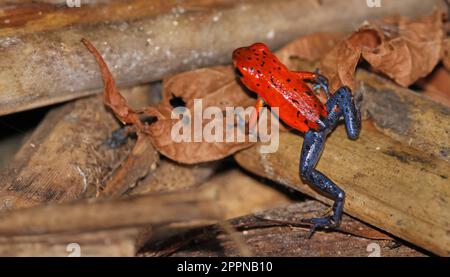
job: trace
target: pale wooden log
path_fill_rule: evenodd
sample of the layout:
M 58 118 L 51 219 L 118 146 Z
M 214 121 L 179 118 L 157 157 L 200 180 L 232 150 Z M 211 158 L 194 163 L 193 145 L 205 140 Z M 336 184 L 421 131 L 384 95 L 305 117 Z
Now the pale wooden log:
M 75 20 L 68 20 L 72 25 L 67 28 L 51 30 L 53 25 L 41 27 L 47 32 L 25 34 L 20 36 L 11 34 L 0 39 L 0 114 L 6 114 L 76 98 L 98 92 L 102 85 L 98 66 L 80 42 L 81 37 L 89 39 L 104 56 L 120 86 L 141 83 L 159 79 L 165 75 L 208 65 L 230 62 L 230 54 L 235 47 L 258 41 L 266 42 L 272 48 L 276 48 L 299 36 L 320 31 L 351 31 L 365 20 L 393 14 L 412 16 L 429 13 L 436 7 L 444 9 L 443 1 L 439 0 L 428 1 L 412 0 L 399 1 L 385 0 L 380 8 L 368 8 L 365 1 L 356 0 L 338 1 L 329 0 L 319 1 L 296 1 L 290 0 L 270 1 L 266 0 L 260 1 L 251 0 L 241 1 L 208 1 L 192 0 L 182 9 L 183 5 L 171 6 L 177 1 L 171 1 L 161 9 L 143 9 L 144 14 L 137 16 L 143 1 L 133 1 L 130 7 L 138 11 L 130 13 L 130 18 L 123 16 L 119 22 L 92 24 L 96 18 L 91 21 L 82 16 Z M 33 21 L 25 19 L 24 26 L 31 26 Z M 66 8 L 68 17 L 72 17 L 70 9 Z M 102 8 L 98 7 L 100 22 Z M 83 25 L 83 17 L 87 20 L 89 24 Z M 21 28 L 17 28 L 14 34 L 20 33 Z M 61 21 L 66 20 L 63 13 Z M 353 12 L 347 12 L 350 6 Z M 132 20 L 136 15 L 139 19 Z M 263 25 L 260 18 L 264 18 Z
M 179 2 L 172 0 L 129 0 L 125 1 L 121 0 L 80 0 L 80 7 L 72 6 L 68 5 L 66 0 L 43 0 L 39 1 L 31 0 L 17 0 L 19 1 L 0 0 L 0 36 L 10 36 L 54 30 L 70 26 L 75 24 L 80 25 L 95 24 L 103 22 L 112 22 L 129 21 L 145 17 L 156 16 L 163 13 L 168 13 Z M 183 6 L 188 8 L 195 4 L 197 8 L 203 9 L 207 8 L 219 1 L 210 1 L 184 0 Z

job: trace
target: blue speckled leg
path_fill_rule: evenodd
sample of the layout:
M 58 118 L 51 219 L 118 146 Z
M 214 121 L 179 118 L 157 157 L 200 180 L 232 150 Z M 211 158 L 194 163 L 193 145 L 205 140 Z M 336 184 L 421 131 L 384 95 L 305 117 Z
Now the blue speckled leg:
M 312 224 L 310 235 L 312 235 L 317 228 L 334 228 L 339 226 L 341 219 L 345 197 L 345 192 L 321 172 L 315 169 L 315 167 L 322 152 L 327 135 L 333 130 L 341 116 L 344 116 L 348 136 L 352 139 L 356 139 L 359 134 L 361 126 L 359 112 L 355 105 L 350 89 L 346 87 L 342 87 L 331 97 L 327 103 L 328 117 L 326 121 L 326 127 L 318 131 L 308 131 L 305 136 L 300 159 L 300 174 L 303 179 L 307 181 L 316 189 L 320 192 L 330 197 L 335 201 L 332 209 L 334 215 L 318 218 L 306 219 L 302 221 Z
M 358 137 L 361 127 L 360 113 L 355 104 L 351 91 L 348 87 L 344 86 L 337 90 L 333 95 L 328 101 L 326 105 L 327 106 L 328 116 L 327 128 L 331 131 L 337 124 L 342 115 L 344 116 L 345 123 L 348 136 L 351 139 L 355 139 Z

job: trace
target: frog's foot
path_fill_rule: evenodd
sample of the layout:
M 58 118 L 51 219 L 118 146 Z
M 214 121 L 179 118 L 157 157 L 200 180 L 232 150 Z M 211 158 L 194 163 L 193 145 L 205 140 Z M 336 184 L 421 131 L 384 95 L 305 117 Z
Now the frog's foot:
M 335 228 L 339 225 L 333 221 L 333 217 L 329 216 L 325 216 L 327 217 L 314 218 L 306 219 L 302 219 L 301 222 L 306 223 L 311 225 L 311 227 L 308 235 L 308 239 L 311 238 L 314 233 L 317 229 L 330 229 Z
M 316 69 L 314 73 L 316 74 L 316 78 L 314 80 L 315 85 L 313 87 L 314 92 L 317 94 L 319 94 L 319 89 L 323 89 L 323 90 L 325 93 L 328 100 L 330 97 L 329 88 L 329 84 L 328 80 L 324 75 L 320 74 L 320 73 L 319 69 Z

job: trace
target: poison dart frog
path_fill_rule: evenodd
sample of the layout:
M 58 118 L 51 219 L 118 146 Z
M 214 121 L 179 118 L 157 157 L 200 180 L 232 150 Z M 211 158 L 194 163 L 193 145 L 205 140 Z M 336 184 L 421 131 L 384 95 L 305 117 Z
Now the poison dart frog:
M 256 111 L 252 114 L 249 124 L 251 130 L 255 126 L 260 110 L 266 105 L 279 108 L 278 116 L 284 123 L 305 134 L 300 157 L 299 170 L 301 178 L 309 183 L 315 189 L 333 199 L 332 215 L 316 218 L 304 219 L 303 222 L 311 225 L 310 236 L 318 229 L 336 228 L 340 225 L 345 197 L 345 192 L 329 178 L 315 168 L 322 152 L 327 135 L 334 129 L 342 116 L 344 117 L 347 134 L 350 139 L 356 139 L 360 132 L 361 126 L 360 113 L 349 87 L 343 86 L 330 96 L 328 92 L 328 79 L 318 72 L 294 71 L 288 70 L 269 49 L 264 43 L 256 43 L 250 46 L 238 48 L 232 54 L 233 63 L 240 77 L 240 81 L 250 90 L 257 94 Z M 321 88 L 327 93 L 327 102 L 323 104 L 308 85 L 307 81 L 315 85 L 314 89 Z

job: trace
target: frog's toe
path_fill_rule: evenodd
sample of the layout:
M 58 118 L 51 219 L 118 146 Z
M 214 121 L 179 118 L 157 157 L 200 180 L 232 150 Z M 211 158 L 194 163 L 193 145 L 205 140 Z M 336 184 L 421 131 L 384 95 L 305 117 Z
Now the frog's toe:
M 315 80 L 315 82 L 318 86 L 318 87 L 323 89 L 328 100 L 330 98 L 329 89 L 328 79 L 324 76 L 320 74 L 318 74 Z
M 319 91 L 321 87 L 321 85 L 320 84 L 316 84 L 313 86 L 313 90 L 316 95 L 318 95 L 320 92 Z
M 308 237 L 309 238 L 312 236 L 317 229 L 326 229 L 333 228 L 337 227 L 337 226 L 334 221 L 333 221 L 331 216 L 328 216 L 324 217 L 314 218 L 304 219 L 300 220 L 304 223 L 310 224 L 311 226 L 311 228 Z
M 336 227 L 333 225 L 335 225 L 331 217 L 329 216 L 325 216 L 327 217 L 312 218 L 306 219 L 302 219 L 301 221 L 309 224 L 314 225 L 319 228 L 325 228 Z

